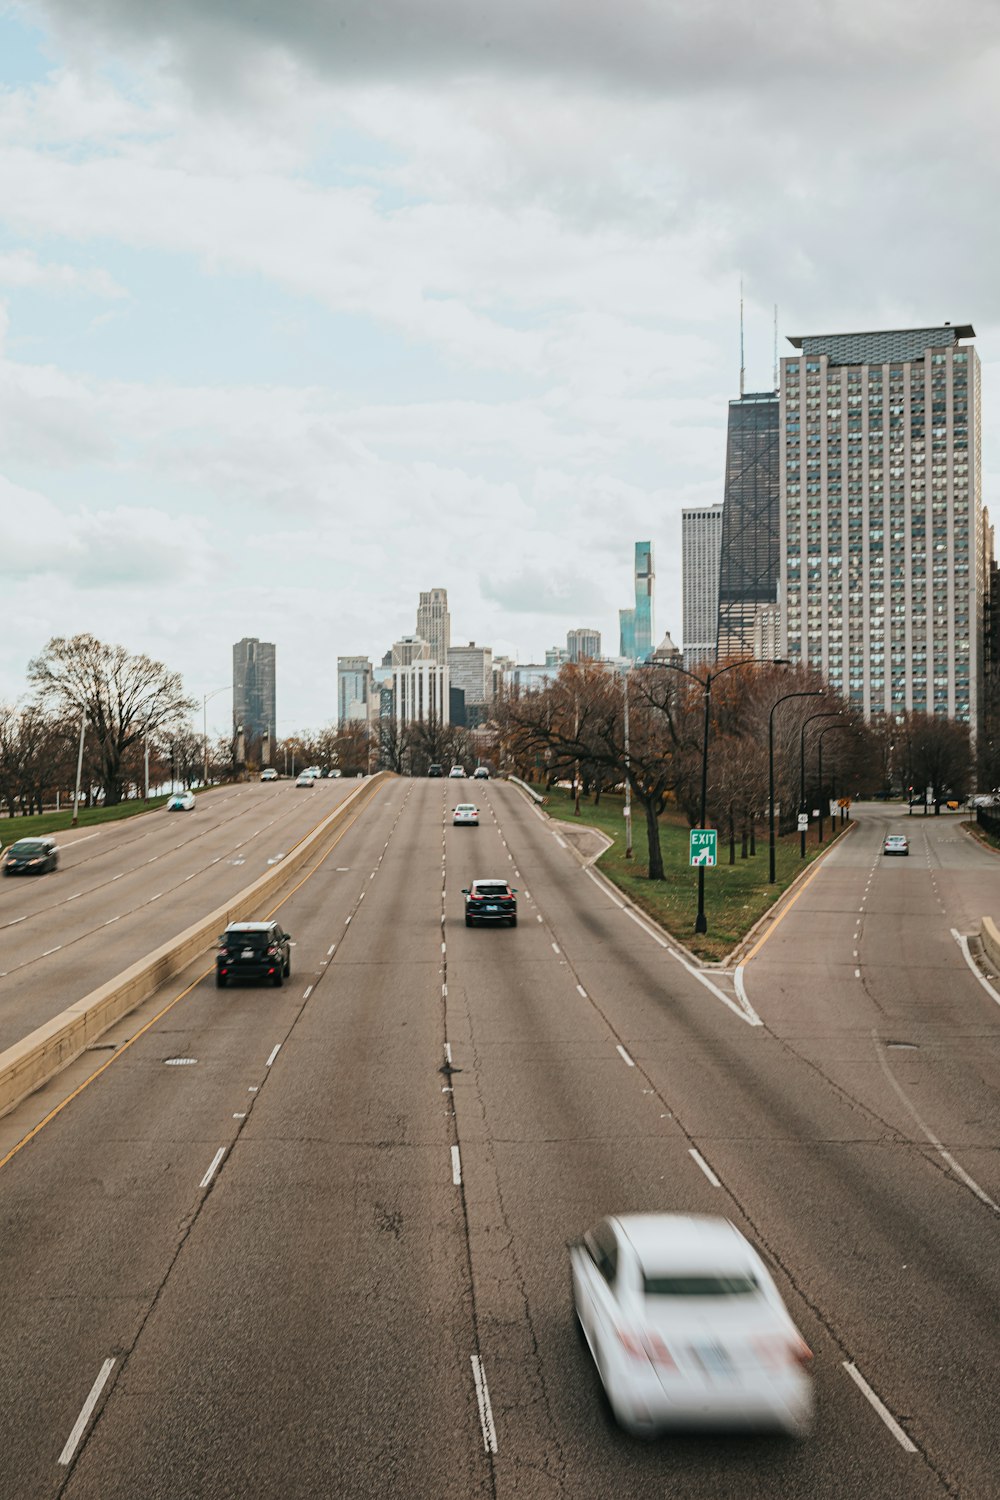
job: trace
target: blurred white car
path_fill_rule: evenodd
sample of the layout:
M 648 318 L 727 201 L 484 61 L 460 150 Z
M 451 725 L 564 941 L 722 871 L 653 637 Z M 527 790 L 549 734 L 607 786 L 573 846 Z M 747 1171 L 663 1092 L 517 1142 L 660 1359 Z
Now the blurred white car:
M 479 820 L 479 812 L 477 807 L 472 804 L 459 804 L 453 810 L 453 826 L 461 825 L 478 826 Z
M 189 811 L 195 809 L 195 797 L 191 791 L 183 791 L 171 795 L 167 802 L 166 807 L 168 811 Z
M 304 771 L 296 777 L 295 786 L 298 787 L 314 788 L 316 784 L 316 778 L 308 771 Z
M 908 856 L 909 852 L 908 839 L 902 835 L 890 835 L 884 838 L 883 847 L 883 854 Z
M 575 1311 L 617 1422 L 628 1431 L 647 1434 L 670 1427 L 777 1428 L 800 1438 L 809 1431 L 813 1412 L 813 1383 L 807 1371 L 812 1355 L 799 1334 L 761 1257 L 730 1221 L 719 1217 L 660 1214 L 640 1214 L 606 1218 L 570 1250 Z
M 279 779 L 277 769 L 273 767 L 267 767 L 262 770 L 260 777 L 261 781 L 275 781 Z
M 449 772 L 449 777 L 455 779 L 464 779 L 465 775 L 465 771 L 463 765 L 453 765 Z

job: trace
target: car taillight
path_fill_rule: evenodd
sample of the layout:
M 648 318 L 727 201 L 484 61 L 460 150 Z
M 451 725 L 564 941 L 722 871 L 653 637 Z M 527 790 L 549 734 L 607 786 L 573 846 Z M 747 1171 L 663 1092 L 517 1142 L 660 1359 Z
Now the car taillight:
M 629 1330 L 616 1327 L 615 1332 L 623 1348 L 630 1357 L 637 1360 L 644 1359 L 665 1368 L 677 1370 L 676 1363 L 667 1345 L 657 1332 L 646 1330 Z
M 813 1353 L 802 1338 L 798 1338 L 788 1346 L 788 1352 L 793 1362 L 803 1367 L 808 1367 L 813 1359 Z
M 615 1333 L 622 1347 L 631 1358 L 638 1360 L 648 1358 L 646 1351 L 638 1337 L 624 1329 L 616 1328 Z

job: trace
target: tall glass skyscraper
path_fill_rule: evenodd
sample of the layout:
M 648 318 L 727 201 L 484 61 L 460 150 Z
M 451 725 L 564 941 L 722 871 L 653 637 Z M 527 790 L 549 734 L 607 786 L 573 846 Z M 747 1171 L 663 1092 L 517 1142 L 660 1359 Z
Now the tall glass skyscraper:
M 927 712 L 966 721 L 975 735 L 982 713 L 985 596 L 988 586 L 987 524 L 981 501 L 980 374 L 971 325 L 944 326 L 789 339 L 796 353 L 781 362 L 783 656 L 816 668 L 865 715 Z
M 252 638 L 244 638 L 233 646 L 233 723 L 236 728 L 242 727 L 246 736 L 261 736 L 269 731 L 273 737 L 276 721 L 276 672 L 275 645 Z
M 635 662 L 646 662 L 653 651 L 655 642 L 654 600 L 655 590 L 655 571 L 651 541 L 635 542 L 634 567 L 634 591 L 635 603 L 633 608 L 619 611 L 620 633 L 620 656 Z
M 778 392 L 747 393 L 729 403 L 726 467 L 719 572 L 717 658 L 754 655 L 761 614 L 775 615 L 780 565 L 780 413 Z

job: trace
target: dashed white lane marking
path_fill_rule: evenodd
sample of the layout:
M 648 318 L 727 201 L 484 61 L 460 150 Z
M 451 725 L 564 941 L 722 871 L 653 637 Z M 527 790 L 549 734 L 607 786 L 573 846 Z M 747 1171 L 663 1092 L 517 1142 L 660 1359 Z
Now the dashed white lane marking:
M 843 1361 L 843 1367 L 901 1446 L 906 1452 L 913 1453 L 917 1451 L 916 1447 L 908 1437 L 851 1361 Z
M 446 983 L 442 983 L 441 989 L 442 997 L 447 999 L 448 991 L 448 987 Z
M 266 1066 L 269 1067 L 273 1064 L 281 1048 L 282 1043 L 278 1043 L 272 1050 L 266 1062 Z
M 345 926 L 350 924 L 348 923 L 350 923 L 352 919 L 350 915 L 349 915 L 345 921 Z
M 543 917 L 540 914 L 536 914 L 536 921 L 540 923 L 544 922 L 543 921 Z
M 471 1359 L 476 1391 L 477 1401 L 485 1452 L 495 1454 L 498 1450 L 495 1426 L 486 1378 L 480 1357 L 474 1354 Z
M 452 1063 L 452 1055 L 451 1044 L 448 1042 L 444 1042 L 444 1051 L 446 1060 L 449 1065 Z
M 334 954 L 336 944 L 332 944 L 327 951 L 327 956 L 330 957 Z
M 207 1188 L 210 1184 L 225 1154 L 225 1147 L 221 1147 L 216 1153 L 200 1184 L 200 1188 Z
M 853 950 L 853 956 L 856 960 L 857 959 L 859 955 L 858 949 L 854 949 L 856 950 Z
M 558 955 L 561 951 L 557 943 L 553 942 L 552 941 L 551 946 L 553 951 Z
M 635 1067 L 634 1061 L 622 1044 L 617 1044 L 616 1049 L 628 1067 Z
M 453 1145 L 451 1149 L 452 1171 L 453 1185 L 461 1185 L 462 1179 L 460 1151 L 458 1145 Z
M 63 1466 L 69 1466 L 89 1422 L 95 1407 L 116 1363 L 115 1358 L 110 1357 L 105 1360 L 65 1444 L 57 1462 Z
M 312 992 L 314 987 L 311 983 L 306 989 L 303 994 L 302 998 L 304 1000 L 308 999 Z
M 583 998 L 587 998 L 587 993 L 585 989 L 582 985 L 578 984 L 576 987 L 578 992 Z
M 124 872 L 122 872 L 112 877 L 112 881 L 116 881 L 124 877 Z M 212 863 L 217 862 L 216 860 Z
M 41 956 L 48 956 L 56 952 L 60 951 L 62 944 L 53 947 L 48 950 L 45 950 Z
M 163 893 L 161 892 L 150 897 L 149 900 L 150 903 L 155 900 L 160 899 Z
M 699 1152 L 694 1148 L 689 1148 L 689 1153 L 695 1162 L 704 1174 L 712 1186 L 716 1188 L 722 1187 L 719 1179 Z
M 854 975 L 855 978 L 861 978 L 861 972 L 860 968 L 855 968 Z
M 233 1114 L 233 1119 L 245 1119 L 247 1116 L 246 1112 L 238 1112 Z
M 1000 996 L 979 969 L 973 960 L 968 948 L 968 939 L 953 928 L 950 932 L 958 944 L 967 964 L 974 975 L 996 1004 L 1000 1005 Z
M 77 892 L 72 895 L 67 899 L 67 903 L 74 900 L 79 898 L 82 894 L 82 892 Z
M 446 943 L 442 940 L 441 946 L 441 950 L 442 954 L 446 954 Z
M 15 925 L 28 919 L 26 914 L 12 920 L 7 924 L 8 926 Z
M 926 1138 L 956 1177 L 966 1185 L 975 1196 L 995 1213 L 1000 1215 L 1000 1207 L 960 1165 L 928 1127 L 893 1074 L 885 1057 L 877 1032 L 873 1028 L 872 1035 L 878 1061 L 888 1081 Z

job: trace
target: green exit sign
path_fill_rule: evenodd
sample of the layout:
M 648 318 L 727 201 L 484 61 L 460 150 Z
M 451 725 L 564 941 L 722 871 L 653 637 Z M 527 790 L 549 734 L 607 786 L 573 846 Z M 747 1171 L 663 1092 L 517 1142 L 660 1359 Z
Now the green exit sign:
M 713 829 L 690 829 L 689 862 L 691 866 L 713 866 L 717 864 L 718 839 L 717 830 Z

